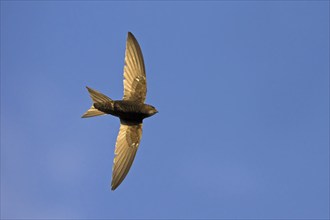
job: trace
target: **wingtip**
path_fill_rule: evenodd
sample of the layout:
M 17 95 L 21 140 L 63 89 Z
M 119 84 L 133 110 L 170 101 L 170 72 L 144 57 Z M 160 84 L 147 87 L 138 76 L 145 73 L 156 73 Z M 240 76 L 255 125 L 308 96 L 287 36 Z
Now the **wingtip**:
M 132 32 L 128 32 L 128 38 L 131 38 L 136 39 L 133 33 Z
M 111 191 L 114 191 L 118 186 L 111 185 Z

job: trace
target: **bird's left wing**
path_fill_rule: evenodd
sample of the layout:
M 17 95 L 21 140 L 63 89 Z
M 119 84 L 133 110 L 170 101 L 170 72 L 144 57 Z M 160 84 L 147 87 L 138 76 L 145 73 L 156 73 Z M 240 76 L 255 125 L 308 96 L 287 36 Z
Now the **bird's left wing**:
M 111 189 L 114 190 L 119 186 L 126 176 L 129 171 L 135 157 L 137 150 L 139 146 L 142 134 L 142 123 L 136 124 L 138 123 L 127 123 L 121 120 L 120 128 L 116 143 L 115 152 L 114 164 L 113 165 Z
M 146 96 L 147 91 L 145 67 L 142 53 L 141 49 L 136 39 L 133 34 L 129 32 L 127 37 L 125 57 L 124 76 L 124 93 L 123 100 L 137 101 L 144 103 Z

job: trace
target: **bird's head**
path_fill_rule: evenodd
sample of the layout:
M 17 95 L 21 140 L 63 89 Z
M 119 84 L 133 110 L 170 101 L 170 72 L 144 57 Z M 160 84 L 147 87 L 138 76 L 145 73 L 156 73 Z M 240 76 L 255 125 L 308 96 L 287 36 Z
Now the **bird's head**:
M 147 106 L 147 110 L 146 108 L 148 115 L 150 115 L 151 116 L 159 112 L 157 110 L 154 106 L 148 105 Z

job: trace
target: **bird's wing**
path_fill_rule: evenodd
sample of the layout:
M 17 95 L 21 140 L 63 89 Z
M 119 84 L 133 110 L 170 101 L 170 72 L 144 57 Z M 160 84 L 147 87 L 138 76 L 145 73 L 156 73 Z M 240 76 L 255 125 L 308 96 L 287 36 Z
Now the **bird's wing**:
M 111 189 L 114 190 L 119 186 L 126 176 L 132 164 L 139 146 L 142 134 L 142 123 L 136 124 L 138 123 L 126 123 L 123 121 L 121 121 L 120 129 L 117 138 L 115 150 L 115 155 L 113 167 L 112 172 L 112 178 Z
M 136 39 L 132 33 L 128 32 L 128 37 L 127 37 L 125 57 L 124 76 L 124 93 L 123 100 L 138 101 L 144 103 L 146 96 L 147 90 L 145 69 L 143 57 L 141 49 Z

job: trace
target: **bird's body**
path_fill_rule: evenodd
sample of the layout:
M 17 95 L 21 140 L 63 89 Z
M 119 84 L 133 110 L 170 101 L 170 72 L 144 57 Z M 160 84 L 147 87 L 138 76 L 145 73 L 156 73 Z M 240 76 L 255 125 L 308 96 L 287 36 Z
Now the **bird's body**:
M 119 186 L 126 176 L 133 162 L 142 137 L 142 127 L 143 119 L 152 116 L 158 112 L 155 107 L 144 103 L 145 101 L 147 91 L 145 67 L 141 49 L 133 34 L 129 32 L 127 37 L 125 57 L 124 76 L 124 93 L 123 100 L 113 100 L 101 93 L 88 87 L 87 87 L 93 102 L 91 108 L 81 117 L 85 118 L 108 114 L 115 116 L 120 118 L 120 127 L 116 142 L 114 163 L 112 176 L 111 189 L 114 190 Z
M 143 119 L 151 116 L 155 113 L 152 110 L 152 106 L 142 103 L 134 101 L 116 100 L 112 101 L 111 101 L 103 103 L 94 103 L 94 107 L 100 111 L 101 111 L 107 114 L 110 114 L 119 118 L 124 121 L 131 122 L 142 123 Z

